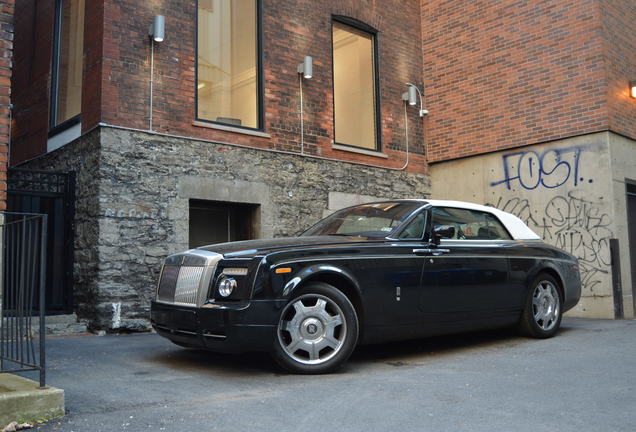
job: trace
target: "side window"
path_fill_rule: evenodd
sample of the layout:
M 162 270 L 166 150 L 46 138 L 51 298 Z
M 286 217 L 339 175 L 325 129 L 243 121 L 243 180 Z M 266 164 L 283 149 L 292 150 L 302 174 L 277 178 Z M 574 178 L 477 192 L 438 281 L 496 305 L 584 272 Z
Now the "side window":
M 512 238 L 500 221 L 493 214 L 479 211 L 447 207 L 437 207 L 432 210 L 433 219 L 432 222 L 434 230 L 438 230 L 445 226 L 454 228 L 450 230 L 445 230 L 446 233 L 452 232 L 452 236 L 443 238 L 474 240 L 509 240 Z
M 402 230 L 398 237 L 400 239 L 414 239 L 418 240 L 423 238 L 423 233 L 425 225 L 426 219 L 426 212 L 422 211 Z

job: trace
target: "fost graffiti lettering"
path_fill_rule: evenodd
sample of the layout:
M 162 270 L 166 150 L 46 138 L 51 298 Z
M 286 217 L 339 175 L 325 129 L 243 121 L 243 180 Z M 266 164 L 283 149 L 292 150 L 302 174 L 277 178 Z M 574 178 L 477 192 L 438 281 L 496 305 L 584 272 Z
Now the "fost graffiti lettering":
M 574 146 L 560 149 L 548 149 L 542 152 L 532 150 L 515 152 L 502 155 L 504 179 L 489 183 L 492 187 L 504 184 L 509 191 L 516 184 L 527 190 L 533 190 L 541 187 L 552 189 L 567 184 L 575 187 L 584 182 L 593 183 L 593 178 L 584 178 L 580 161 L 583 153 L 587 148 L 586 146 Z
M 506 199 L 500 196 L 493 206 L 516 215 L 540 235 L 546 242 L 554 245 L 572 254 L 578 258 L 581 272 L 582 283 L 588 293 L 593 295 L 597 286 L 606 282 L 610 271 L 610 250 L 609 241 L 612 237 L 610 216 L 605 212 L 602 206 L 586 199 L 572 191 L 567 194 L 553 197 L 543 208 L 533 208 L 529 200 L 515 197 Z

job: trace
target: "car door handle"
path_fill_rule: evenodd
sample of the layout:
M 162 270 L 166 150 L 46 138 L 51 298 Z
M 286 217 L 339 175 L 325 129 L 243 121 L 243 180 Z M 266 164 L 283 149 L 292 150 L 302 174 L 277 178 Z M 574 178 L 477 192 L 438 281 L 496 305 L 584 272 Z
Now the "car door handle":
M 431 254 L 436 256 L 441 255 L 445 253 L 449 253 L 451 251 L 448 249 L 444 249 L 436 248 L 434 249 L 413 249 L 413 253 L 417 255 L 424 255 Z

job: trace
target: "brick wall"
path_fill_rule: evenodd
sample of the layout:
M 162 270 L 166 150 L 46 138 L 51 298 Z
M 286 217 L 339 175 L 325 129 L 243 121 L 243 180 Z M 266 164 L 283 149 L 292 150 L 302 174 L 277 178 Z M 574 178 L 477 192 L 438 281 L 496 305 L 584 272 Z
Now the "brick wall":
M 426 126 L 430 162 L 438 161 L 608 129 L 608 101 L 607 62 L 612 60 L 605 55 L 599 0 L 544 0 L 530 1 L 508 0 L 467 2 L 435 0 L 422 0 L 422 13 L 424 77 L 430 114 Z M 634 38 L 632 19 L 624 18 L 624 30 L 618 30 L 624 37 Z M 622 0 L 623 10 L 633 9 L 633 0 Z M 611 7 L 612 11 L 619 11 L 621 7 Z
M 610 129 L 626 136 L 636 139 L 636 100 L 629 96 L 628 81 L 636 81 L 636 2 L 632 0 L 604 0 L 600 2 L 605 39 L 606 61 L 608 69 L 608 93 Z
M 10 89 L 12 69 L 13 33 L 14 0 L 0 0 L 0 210 L 6 210 L 6 176 L 8 152 L 10 121 L 11 87 Z
M 164 0 L 145 2 L 130 0 L 106 0 L 86 3 L 84 85 L 82 108 L 82 130 L 87 131 L 99 122 L 143 129 L 149 128 L 150 44 L 147 30 L 155 14 L 166 15 L 166 40 L 155 45 L 155 71 L 153 125 L 155 131 L 246 145 L 292 151 L 300 151 L 299 95 L 297 65 L 307 55 L 314 56 L 314 78 L 305 82 L 305 152 L 317 155 L 401 168 L 405 160 L 405 120 L 401 95 L 407 81 L 418 82 L 421 76 L 420 24 L 417 1 L 337 0 L 322 1 L 319 8 L 314 1 L 263 0 L 263 25 L 265 130 L 272 138 L 262 138 L 192 125 L 195 115 L 195 36 L 196 4 L 194 0 L 179 2 Z M 379 29 L 380 93 L 383 151 L 390 157 L 386 159 L 332 149 L 333 121 L 331 39 L 331 14 L 353 17 Z M 409 108 L 409 119 L 411 161 L 408 171 L 425 172 L 422 138 L 423 125 L 415 109 Z M 20 160 L 42 152 L 44 139 L 37 121 L 37 130 L 21 130 L 18 138 L 23 149 L 15 153 Z M 40 89 L 48 84 L 49 76 L 38 80 L 35 88 L 25 90 L 25 104 L 41 111 L 48 109 L 48 92 L 43 99 Z M 50 57 L 40 52 L 51 52 L 44 37 L 42 50 L 38 49 L 34 62 L 50 64 Z M 24 109 L 20 123 L 32 125 L 35 114 Z M 53 25 L 42 17 L 39 22 L 41 28 Z M 39 17 L 44 7 L 37 6 Z M 25 36 L 24 48 L 29 48 Z M 39 111 L 37 117 L 47 117 Z

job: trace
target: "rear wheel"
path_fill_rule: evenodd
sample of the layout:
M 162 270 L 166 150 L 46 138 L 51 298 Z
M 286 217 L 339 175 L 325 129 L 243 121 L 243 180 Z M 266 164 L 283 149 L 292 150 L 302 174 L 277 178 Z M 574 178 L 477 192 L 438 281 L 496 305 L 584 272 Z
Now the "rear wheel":
M 358 322 L 355 308 L 344 294 L 333 286 L 325 283 L 310 283 L 291 299 L 281 313 L 274 345 L 273 356 L 280 365 L 292 372 L 304 374 L 316 374 L 330 372 L 345 362 L 351 354 L 356 346 L 358 334 Z
M 519 328 L 522 333 L 528 336 L 536 338 L 548 338 L 553 336 L 557 331 L 560 325 L 562 317 L 562 300 L 560 295 L 558 282 L 551 276 L 547 274 L 540 274 L 530 286 L 529 293 L 519 324 Z

